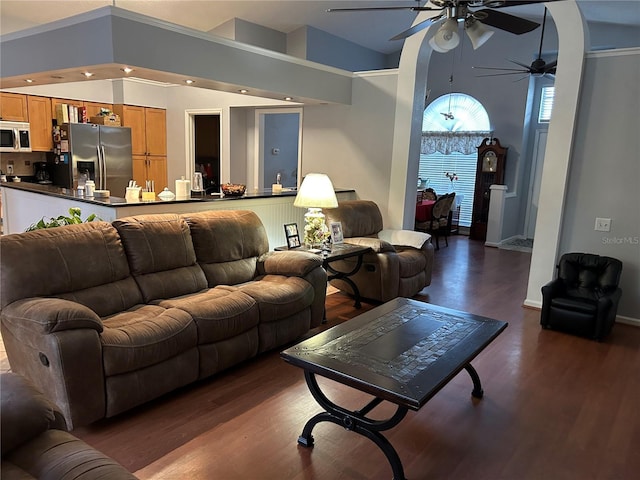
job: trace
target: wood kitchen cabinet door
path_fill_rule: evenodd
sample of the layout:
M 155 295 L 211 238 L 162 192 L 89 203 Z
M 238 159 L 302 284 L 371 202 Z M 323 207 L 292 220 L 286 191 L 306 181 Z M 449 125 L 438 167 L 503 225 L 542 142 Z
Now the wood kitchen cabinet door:
M 84 106 L 84 102 L 81 100 L 76 100 L 57 98 L 51 98 L 52 119 L 56 119 L 56 110 L 58 104 L 63 104 L 72 105 L 78 107 Z
M 160 193 L 164 188 L 168 186 L 167 181 L 167 160 L 166 156 L 153 156 L 135 155 L 132 157 L 133 165 L 133 178 L 139 186 L 145 187 L 145 183 L 148 179 L 154 182 L 156 194 Z
M 23 94 L 4 93 L 0 93 L 0 118 L 1 120 L 29 122 L 27 103 L 27 96 Z
M 30 96 L 27 97 L 28 103 L 28 112 L 30 120 L 31 146 L 33 151 L 53 151 L 52 126 L 51 101 L 49 97 Z
M 84 106 L 86 107 L 87 119 L 89 119 L 92 117 L 98 116 L 102 108 L 107 109 L 111 111 L 113 110 L 113 104 L 108 104 L 92 102 L 84 101 Z
M 145 112 L 146 147 L 146 155 L 166 155 L 166 145 L 167 141 L 166 136 L 166 111 L 162 109 L 146 107 Z
M 167 180 L 167 156 L 147 156 L 148 162 L 147 166 L 148 170 L 148 179 L 154 181 L 156 194 L 160 193 L 165 187 L 168 187 Z
M 145 183 L 145 180 L 147 180 L 147 157 L 144 155 L 132 155 L 132 170 L 133 180 L 135 180 L 138 185 L 144 187 Z
M 132 146 L 132 151 L 133 155 L 146 155 L 147 150 L 146 145 L 145 116 L 145 107 L 117 104 L 113 106 L 113 111 L 121 117 L 121 122 L 122 126 L 131 128 Z

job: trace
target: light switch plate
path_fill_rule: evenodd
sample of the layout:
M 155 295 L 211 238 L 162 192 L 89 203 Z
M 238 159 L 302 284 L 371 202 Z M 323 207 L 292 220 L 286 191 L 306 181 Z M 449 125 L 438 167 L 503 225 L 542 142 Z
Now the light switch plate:
M 611 227 L 611 219 L 609 218 L 596 218 L 595 225 L 595 230 L 598 231 L 609 232 Z

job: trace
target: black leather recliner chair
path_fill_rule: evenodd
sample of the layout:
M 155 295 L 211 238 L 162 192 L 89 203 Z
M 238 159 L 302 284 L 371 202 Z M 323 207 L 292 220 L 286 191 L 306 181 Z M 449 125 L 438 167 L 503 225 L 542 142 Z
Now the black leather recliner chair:
M 561 256 L 558 268 L 558 277 L 542 287 L 543 302 L 540 322 L 543 328 L 555 329 L 593 338 L 599 341 L 608 335 L 614 324 L 618 305 L 622 290 L 618 287 L 622 269 L 622 262 L 614 258 L 584 253 L 568 253 Z

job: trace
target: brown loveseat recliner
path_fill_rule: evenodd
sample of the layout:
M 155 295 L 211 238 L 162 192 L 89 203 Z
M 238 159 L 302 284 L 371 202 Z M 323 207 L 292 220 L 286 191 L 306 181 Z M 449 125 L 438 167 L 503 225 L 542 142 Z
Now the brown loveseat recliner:
M 115 461 L 66 431 L 64 418 L 54 405 L 21 376 L 13 373 L 2 373 L 0 377 L 0 394 L 2 462 L 0 466 L 1 480 L 53 479 L 78 480 L 133 480 L 137 478 Z
M 11 368 L 31 380 L 63 413 L 69 429 L 112 416 L 295 339 L 322 323 L 327 277 L 319 256 L 306 252 L 270 252 L 265 228 L 254 212 L 225 210 L 190 214 L 141 215 L 108 222 L 85 223 L 0 237 L 0 317 L 2 334 Z
M 383 229 L 382 215 L 377 205 L 373 201 L 354 200 L 340 202 L 337 208 L 324 210 L 327 225 L 333 222 L 340 222 L 342 226 L 344 241 L 348 243 L 369 246 L 373 251 L 364 255 L 363 263 L 359 271 L 349 278 L 356 284 L 362 297 L 378 301 L 385 302 L 397 297 L 411 297 L 430 284 L 433 264 L 434 250 L 430 235 L 422 232 L 402 230 Z M 347 272 L 353 270 L 357 258 L 331 263 L 336 270 Z M 335 287 L 348 293 L 353 294 L 351 287 L 342 280 L 337 279 L 330 282 Z

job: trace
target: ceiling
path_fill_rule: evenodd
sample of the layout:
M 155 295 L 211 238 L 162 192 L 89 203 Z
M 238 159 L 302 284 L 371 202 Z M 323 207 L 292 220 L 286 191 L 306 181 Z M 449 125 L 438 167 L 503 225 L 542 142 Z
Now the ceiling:
M 0 34 L 5 34 L 50 22 L 106 6 L 114 6 L 201 31 L 207 32 L 233 18 L 238 18 L 286 33 L 307 25 L 314 27 L 371 49 L 384 53 L 391 53 L 401 49 L 402 43 L 387 40 L 409 27 L 417 14 L 410 11 L 357 12 L 353 13 L 340 12 L 326 13 L 327 8 L 355 6 L 414 5 L 412 0 L 284 0 L 279 1 L 263 0 L 10 0 L 0 0 Z M 581 9 L 588 21 L 630 25 L 640 25 L 640 0 L 578 0 Z M 541 18 L 543 10 L 540 5 L 525 5 L 502 10 L 536 20 Z

